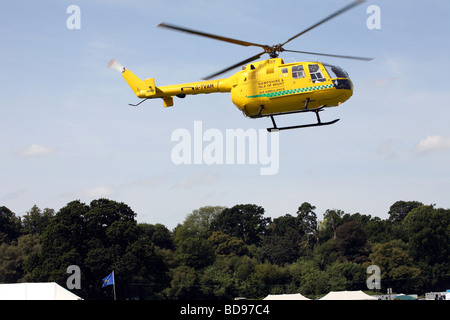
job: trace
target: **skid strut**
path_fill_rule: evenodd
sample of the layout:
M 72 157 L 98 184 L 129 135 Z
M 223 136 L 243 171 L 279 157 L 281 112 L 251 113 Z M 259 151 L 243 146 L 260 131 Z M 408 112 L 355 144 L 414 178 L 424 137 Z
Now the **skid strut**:
M 332 121 L 326 122 L 322 122 L 320 118 L 319 114 L 327 105 L 323 105 L 317 108 L 313 109 L 308 109 L 309 102 L 314 101 L 307 98 L 304 102 L 305 104 L 303 109 L 292 111 L 279 113 L 265 114 L 261 114 L 265 106 L 261 105 L 259 111 L 256 115 L 250 116 L 250 118 L 255 118 L 270 117 L 272 122 L 273 126 L 272 128 L 266 128 L 269 132 L 281 130 L 285 130 L 302 128 L 320 126 L 324 126 L 333 124 L 339 121 L 341 119 L 336 119 Z M 317 119 L 317 123 L 299 125 L 283 127 L 278 127 L 275 121 L 274 117 L 276 116 L 292 114 L 297 113 L 304 113 L 307 112 L 314 112 Z

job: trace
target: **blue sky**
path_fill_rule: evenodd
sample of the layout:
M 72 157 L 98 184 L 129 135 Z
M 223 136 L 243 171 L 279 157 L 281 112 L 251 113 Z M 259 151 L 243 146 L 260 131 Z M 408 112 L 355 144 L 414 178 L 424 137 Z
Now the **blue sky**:
M 176 100 L 173 108 L 164 109 L 161 100 L 148 101 L 135 109 L 127 104 L 139 102 L 120 75 L 105 66 L 114 57 L 141 78 L 154 77 L 157 85 L 191 82 L 258 53 L 259 48 L 248 48 L 157 28 L 160 22 L 166 22 L 252 42 L 270 44 L 282 42 L 350 2 L 337 0 L 311 1 L 137 1 L 18 1 L 5 3 L 0 14 L 0 59 L 2 63 L 0 105 L 0 203 L 21 216 L 34 205 L 58 210 L 70 201 L 78 199 L 87 203 L 102 196 L 126 203 L 137 213 L 138 222 L 161 223 L 172 228 L 193 210 L 206 205 L 231 206 L 242 203 L 254 203 L 266 208 L 266 215 L 274 218 L 288 213 L 295 214 L 298 206 L 305 201 L 315 205 L 319 219 L 326 209 L 338 209 L 386 218 L 390 206 L 397 200 L 415 200 L 449 209 L 450 173 L 450 95 L 445 78 L 450 68 L 448 41 L 450 2 L 433 0 L 425 2 L 395 1 L 369 1 L 285 45 L 288 49 L 374 57 L 374 61 L 366 62 L 283 53 L 281 57 L 287 61 L 319 60 L 341 66 L 348 72 L 355 86 L 354 96 L 339 108 L 330 109 L 321 114 L 323 120 L 342 119 L 330 127 L 285 131 L 280 133 L 280 162 L 278 175 L 260 176 L 260 165 L 174 165 L 170 156 L 175 143 L 171 141 L 171 134 L 180 127 L 193 132 L 194 121 L 201 120 L 204 129 L 263 129 L 270 125 L 270 119 L 249 120 L 232 104 L 229 94 L 198 95 Z M 368 5 L 377 5 L 381 10 L 381 30 L 369 30 L 366 25 Z M 68 6 L 77 4 L 81 11 L 81 30 L 69 30 L 66 25 Z M 280 124 L 292 124 L 314 120 L 313 114 L 280 118 Z

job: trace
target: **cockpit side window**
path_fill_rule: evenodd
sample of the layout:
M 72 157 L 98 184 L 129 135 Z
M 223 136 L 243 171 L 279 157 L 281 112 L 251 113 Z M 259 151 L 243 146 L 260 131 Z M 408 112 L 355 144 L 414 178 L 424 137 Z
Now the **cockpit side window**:
M 313 83 L 326 81 L 326 80 L 322 74 L 321 69 L 320 71 L 319 65 L 315 64 L 310 64 L 309 66 L 310 76 L 311 74 L 311 79 Z
M 304 78 L 305 76 L 304 70 L 302 65 L 297 65 L 299 66 L 293 66 L 292 69 L 292 73 L 293 79 Z

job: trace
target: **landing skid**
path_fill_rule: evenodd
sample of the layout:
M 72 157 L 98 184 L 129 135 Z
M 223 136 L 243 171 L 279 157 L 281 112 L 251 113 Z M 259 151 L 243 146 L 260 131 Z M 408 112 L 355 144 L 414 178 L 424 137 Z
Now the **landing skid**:
M 326 122 L 322 122 L 318 113 L 323 110 L 327 105 L 324 105 L 314 109 L 307 109 L 308 104 L 311 100 L 307 99 L 305 102 L 305 108 L 300 110 L 288 112 L 281 113 L 265 114 L 261 114 L 264 107 L 262 105 L 257 115 L 251 116 L 253 118 L 270 117 L 272 121 L 273 127 L 271 128 L 266 128 L 269 132 L 281 130 L 286 130 L 303 128 L 320 126 L 324 126 L 333 124 L 339 121 L 341 119 L 336 119 L 332 121 Z M 303 113 L 305 112 L 314 112 L 317 119 L 317 123 L 308 124 L 291 126 L 283 127 L 277 127 L 274 117 L 277 116 L 298 113 Z
M 295 126 L 283 127 L 277 127 L 277 125 L 275 122 L 274 116 L 278 116 L 276 115 L 278 114 L 271 115 L 269 115 L 270 119 L 272 120 L 273 128 L 267 128 L 267 131 L 272 132 L 272 131 L 285 130 L 296 129 L 314 127 L 328 126 L 329 125 L 337 122 L 341 119 L 336 119 L 332 121 L 324 122 L 321 121 L 319 114 L 320 110 L 321 112 L 325 106 L 316 109 L 310 110 L 308 111 L 316 113 L 317 123 L 303 124 Z M 300 112 L 304 112 L 306 111 L 302 111 Z M 279 114 L 278 115 L 282 115 L 283 114 Z

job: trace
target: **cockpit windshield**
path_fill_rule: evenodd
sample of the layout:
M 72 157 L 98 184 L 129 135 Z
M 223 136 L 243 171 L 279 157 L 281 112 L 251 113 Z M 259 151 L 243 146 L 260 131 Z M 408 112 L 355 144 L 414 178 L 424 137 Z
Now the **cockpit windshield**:
M 346 71 L 341 68 L 337 66 L 329 65 L 325 65 L 324 63 L 324 66 L 326 69 L 331 79 L 336 78 L 349 78 L 349 76 Z

